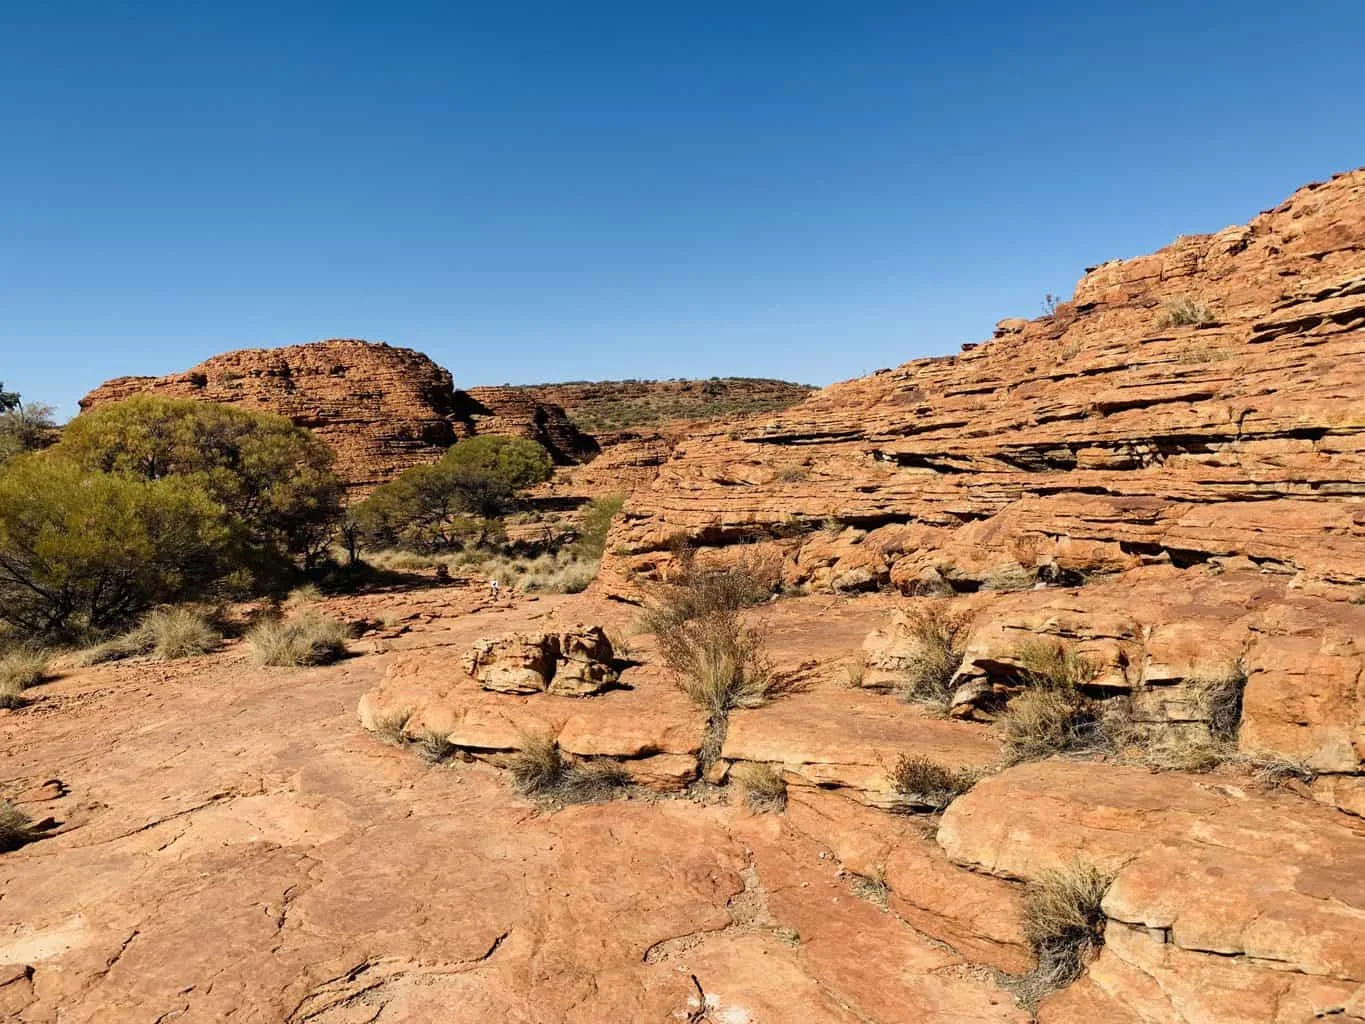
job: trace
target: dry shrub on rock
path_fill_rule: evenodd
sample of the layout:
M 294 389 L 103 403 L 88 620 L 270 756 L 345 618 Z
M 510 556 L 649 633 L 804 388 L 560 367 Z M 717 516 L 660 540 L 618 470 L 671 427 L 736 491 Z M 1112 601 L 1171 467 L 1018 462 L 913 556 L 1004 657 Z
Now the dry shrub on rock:
M 677 676 L 678 685 L 694 702 L 714 716 L 724 716 L 732 709 L 757 707 L 766 702 L 778 686 L 766 653 L 765 639 L 760 629 L 744 625 L 735 611 L 714 611 L 699 619 L 681 622 L 658 635 L 659 649 L 665 663 Z
M 1035 966 L 1020 982 L 1020 999 L 1031 1008 L 1044 996 L 1069 984 L 1077 978 L 1103 945 L 1105 916 L 1100 906 L 1113 878 L 1091 865 L 1074 862 L 1065 868 L 1044 872 L 1026 885 L 1023 903 L 1022 928 L 1025 939 L 1035 957 Z
M 1172 297 L 1163 301 L 1154 321 L 1154 326 L 1159 329 L 1167 328 L 1172 326 L 1199 325 L 1216 323 L 1216 316 L 1209 305 L 1186 295 Z
M 925 757 L 902 755 L 889 774 L 889 780 L 897 793 L 911 802 L 938 809 L 945 808 L 953 799 L 969 790 L 977 780 L 976 774 L 968 769 L 951 770 Z
M 744 788 L 745 803 L 753 810 L 759 812 L 779 812 L 785 809 L 787 800 L 787 785 L 780 771 L 767 764 L 757 763 L 744 767 L 735 773 Z
M 954 609 L 949 602 L 933 602 L 912 610 L 906 614 L 906 628 L 916 643 L 916 649 L 910 660 L 903 697 L 910 702 L 926 704 L 947 711 L 953 695 L 952 681 L 962 664 L 971 625 L 971 616 L 967 611 Z
M 1215 741 L 1230 743 L 1235 742 L 1241 722 L 1243 698 L 1247 677 L 1245 669 L 1240 659 L 1227 664 L 1216 670 L 1197 674 L 1191 680 L 1197 705 L 1208 723 L 1209 731 Z
M 23 691 L 41 682 L 47 672 L 47 657 L 43 651 L 29 648 L 15 648 L 0 656 L 0 708 L 14 708 L 23 705 Z
M 780 583 L 780 572 L 772 560 L 756 556 L 742 555 L 723 567 L 700 566 L 693 548 L 682 546 L 676 553 L 674 566 L 667 582 L 657 588 L 641 624 L 645 631 L 659 634 L 688 621 L 699 619 L 718 612 L 734 612 L 770 598 Z
M 325 665 L 338 660 L 345 655 L 349 629 L 344 622 L 309 613 L 290 621 L 274 618 L 264 620 L 250 630 L 246 636 L 253 662 L 260 665 L 283 667 L 295 667 Z
M 1001 718 L 1007 757 L 1013 763 L 1043 758 L 1052 754 L 1091 749 L 1106 742 L 1101 710 L 1081 689 L 1098 675 L 1098 666 L 1071 647 L 1059 641 L 1030 640 L 1021 646 L 1017 654 L 1027 688 L 1009 701 Z M 1108 724 L 1116 731 L 1121 723 L 1115 721 Z

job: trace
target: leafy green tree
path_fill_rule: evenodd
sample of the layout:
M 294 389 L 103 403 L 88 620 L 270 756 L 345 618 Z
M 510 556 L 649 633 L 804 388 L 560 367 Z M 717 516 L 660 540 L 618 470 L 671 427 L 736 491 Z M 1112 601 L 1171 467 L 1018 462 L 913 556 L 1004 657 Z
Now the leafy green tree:
M 13 392 L 6 392 L 4 389 L 4 383 L 0 380 L 0 412 L 8 412 L 18 407 L 20 400 L 20 394 Z
M 224 405 L 150 396 L 137 396 L 99 407 L 76 418 L 66 428 L 54 452 L 88 470 L 151 480 L 179 477 L 191 480 L 222 505 L 237 530 L 237 540 L 259 560 L 299 558 L 310 568 L 324 552 L 340 512 L 341 485 L 332 469 L 333 455 L 328 446 L 284 417 Z
M 411 468 L 377 489 L 352 512 L 358 531 L 369 543 L 427 550 L 485 544 L 502 531 L 496 518 L 515 508 L 517 493 L 549 479 L 554 469 L 547 451 L 534 441 L 491 435 L 466 439 L 451 447 L 439 463 Z
M 154 604 L 183 599 L 201 591 L 224 571 L 231 535 L 221 507 L 193 479 L 173 476 L 154 480 L 88 470 L 70 460 L 44 453 L 17 457 L 0 470 L 0 622 L 31 636 L 56 636 L 119 626 Z
M 0 412 L 0 463 L 21 453 L 40 449 L 56 441 L 57 431 L 53 407 L 40 403 L 28 403 L 16 402 L 11 407 Z

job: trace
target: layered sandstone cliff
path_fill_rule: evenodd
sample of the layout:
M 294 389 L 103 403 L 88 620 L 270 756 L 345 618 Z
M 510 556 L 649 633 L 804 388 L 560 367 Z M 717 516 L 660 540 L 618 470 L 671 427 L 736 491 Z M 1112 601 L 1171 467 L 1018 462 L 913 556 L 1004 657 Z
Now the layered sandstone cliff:
M 1002 320 L 994 339 L 951 357 L 921 360 L 832 387 L 781 413 L 719 424 L 699 430 L 679 444 L 651 487 L 637 494 L 612 541 L 607 577 L 619 589 L 633 575 L 655 573 L 680 535 L 704 547 L 769 542 L 784 553 L 787 582 L 834 590 L 893 586 L 910 592 L 927 579 L 970 590 L 1022 558 L 1091 572 L 1159 562 L 1185 567 L 1236 559 L 1309 588 L 1346 594 L 1365 583 L 1365 170 L 1304 188 L 1246 225 L 1184 238 L 1155 254 L 1089 269 L 1070 300 L 1040 320 Z
M 80 401 L 82 411 L 135 394 L 145 393 L 232 404 L 283 415 L 315 432 L 337 452 L 337 471 L 350 488 L 368 490 L 413 465 L 435 461 L 455 441 L 479 432 L 527 437 L 545 445 L 559 464 L 589 459 L 598 451 L 594 440 L 578 431 L 557 406 L 487 394 L 481 399 L 454 388 L 450 373 L 421 353 L 380 343 L 339 339 L 272 349 L 246 349 L 218 355 L 184 372 L 163 377 L 123 377 L 105 383 Z

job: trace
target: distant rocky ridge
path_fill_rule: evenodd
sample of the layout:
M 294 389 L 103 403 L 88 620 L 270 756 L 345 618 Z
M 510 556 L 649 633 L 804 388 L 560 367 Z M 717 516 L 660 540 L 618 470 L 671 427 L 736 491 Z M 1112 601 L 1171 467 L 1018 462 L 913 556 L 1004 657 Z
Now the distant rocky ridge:
M 707 379 L 584 381 L 477 389 L 481 394 L 531 392 L 537 400 L 562 407 L 580 428 L 609 443 L 613 435 L 642 433 L 653 430 L 668 432 L 683 424 L 714 420 L 728 417 L 778 411 L 807 398 L 815 389 L 807 385 L 766 378 L 715 377 Z
M 182 373 L 161 377 L 122 377 L 105 383 L 80 400 L 81 411 L 141 393 L 224 403 L 280 414 L 315 432 L 337 452 L 337 471 L 349 488 L 363 493 L 409 467 L 434 461 L 457 440 L 479 433 L 507 434 L 539 441 L 559 464 L 588 461 L 599 452 L 595 441 L 577 429 L 559 408 L 520 395 L 456 390 L 449 372 L 421 353 L 380 343 L 338 339 L 271 349 L 245 349 L 215 356 Z

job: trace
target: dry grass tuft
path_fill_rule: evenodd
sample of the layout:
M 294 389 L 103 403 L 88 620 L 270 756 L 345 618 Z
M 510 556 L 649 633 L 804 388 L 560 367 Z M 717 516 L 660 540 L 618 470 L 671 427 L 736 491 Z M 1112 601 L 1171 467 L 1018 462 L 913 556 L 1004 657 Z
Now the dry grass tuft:
M 1091 703 L 1076 693 L 1042 689 L 1030 689 L 1010 699 L 1001 718 L 1007 760 L 1012 763 L 1041 759 L 1053 754 L 1090 748 L 1097 731 L 1098 721 Z
M 290 591 L 285 601 L 285 605 L 291 607 L 297 607 L 316 603 L 322 600 L 323 594 L 316 584 L 308 583 L 299 586 Z
M 1059 640 L 1046 640 L 1034 638 L 1026 641 L 1019 647 L 1016 657 L 1022 667 L 1025 680 L 1032 687 L 1057 691 L 1070 691 L 1091 683 L 1099 673 L 1099 666 L 1092 660 L 1081 654 L 1073 647 Z
M 293 620 L 266 619 L 251 629 L 246 636 L 253 662 L 259 665 L 282 667 L 318 666 L 334 662 L 345 656 L 349 629 L 345 623 L 312 613 L 306 613 Z
M 767 764 L 758 763 L 747 766 L 736 772 L 736 776 L 743 786 L 745 801 L 749 808 L 759 813 L 784 811 L 787 800 L 787 785 L 780 771 Z
M 889 902 L 890 888 L 882 878 L 859 875 L 853 875 L 850 882 L 850 890 L 854 896 L 872 903 L 884 910 L 888 909 Z
M 404 708 L 392 711 L 377 718 L 375 724 L 375 732 L 382 738 L 396 745 L 401 745 L 406 742 L 406 727 L 413 714 L 411 709 Z
M 1253 777 L 1258 784 L 1267 789 L 1278 789 L 1292 782 L 1310 784 L 1317 778 L 1317 772 L 1305 761 L 1293 758 L 1273 752 L 1259 752 L 1248 758 Z
M 952 681 L 962 664 L 972 620 L 968 612 L 955 610 L 948 602 L 934 602 L 913 610 L 907 614 L 907 628 L 918 645 L 910 663 L 903 698 L 910 702 L 931 705 L 945 712 L 950 705 L 954 692 Z
M 560 801 L 567 804 L 604 802 L 612 799 L 632 781 L 630 774 L 619 762 L 608 758 L 600 758 L 573 763 L 567 770 L 555 794 Z
M 1203 716 L 1207 719 L 1209 730 L 1214 740 L 1229 743 L 1236 741 L 1242 715 L 1243 696 L 1247 680 L 1245 668 L 1240 660 L 1236 660 L 1215 671 L 1194 676 L 1191 680 L 1196 702 Z
M 223 635 L 216 622 L 216 616 L 204 608 L 191 605 L 160 607 L 148 613 L 137 627 L 125 634 L 86 649 L 76 654 L 75 663 L 81 667 L 105 663 L 140 656 L 148 656 L 155 660 L 164 661 L 203 655 L 215 650 Z
M 429 730 L 421 736 L 418 742 L 417 751 L 419 758 L 427 764 L 436 765 L 443 763 L 453 755 L 457 749 L 456 745 L 449 741 L 445 734 Z
M 48 660 L 44 651 L 27 648 L 15 648 L 0 656 L 0 708 L 17 708 L 24 704 L 23 692 L 42 681 L 46 677 Z
M 1210 306 L 1189 296 L 1176 296 L 1163 301 L 1154 321 L 1154 326 L 1159 329 L 1175 326 L 1193 325 L 1197 326 L 1215 323 L 1217 318 Z
M 521 748 L 512 755 L 507 763 L 516 788 L 522 794 L 564 804 L 601 802 L 610 799 L 631 781 L 629 773 L 616 761 L 606 758 L 573 762 L 564 756 L 556 740 L 548 734 L 530 734 L 523 737 Z
M 529 734 L 523 737 L 520 748 L 510 756 L 508 766 L 517 790 L 525 795 L 547 795 L 562 784 L 567 766 L 556 740 L 548 734 Z
M 969 769 L 950 770 L 926 757 L 901 755 L 888 777 L 895 791 L 910 802 L 942 810 L 957 797 L 968 791 L 977 781 L 977 774 Z
M 842 678 L 837 680 L 843 685 L 853 689 L 861 688 L 866 671 L 866 664 L 864 660 L 859 659 L 845 663 L 842 667 Z
M 38 838 L 39 834 L 33 826 L 32 819 L 7 800 L 0 800 L 0 852 L 12 851 Z
M 1037 568 L 1027 567 L 1017 562 L 1010 562 L 995 567 L 986 574 L 981 583 L 982 590 L 1002 592 L 1013 592 L 1032 589 L 1038 580 Z
M 1036 961 L 1035 966 L 1023 980 L 1020 1000 L 1031 1009 L 1044 996 L 1074 982 L 1102 946 L 1105 916 L 1100 906 L 1113 878 L 1090 865 L 1074 862 L 1063 869 L 1044 873 L 1028 883 L 1024 893 L 1022 931 Z

